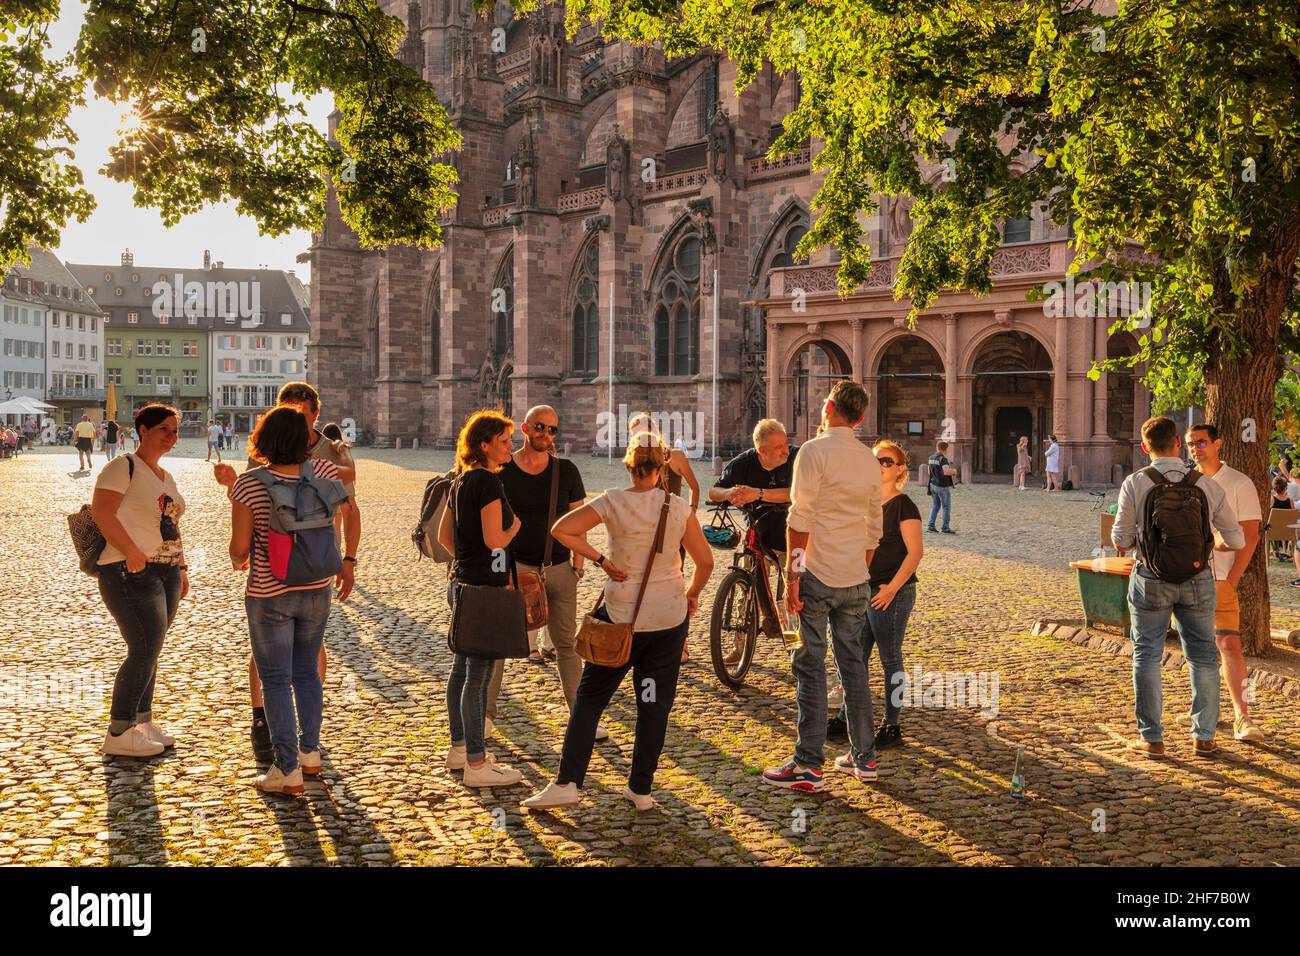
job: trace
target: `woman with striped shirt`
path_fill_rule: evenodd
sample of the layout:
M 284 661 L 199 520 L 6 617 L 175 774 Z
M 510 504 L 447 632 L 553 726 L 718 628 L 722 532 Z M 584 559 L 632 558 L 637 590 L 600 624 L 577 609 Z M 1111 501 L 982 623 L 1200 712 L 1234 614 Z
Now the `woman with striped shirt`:
M 233 506 L 230 554 L 235 570 L 250 569 L 245 598 L 253 654 L 263 686 L 265 713 L 276 758 L 274 766 L 254 780 L 257 789 L 269 792 L 300 793 L 304 790 L 303 774 L 320 774 L 319 738 L 322 721 L 322 689 L 317 663 L 331 604 L 330 577 L 304 585 L 286 586 L 272 574 L 267 548 L 271 501 L 269 490 L 252 470 L 238 477 L 230 494 Z M 309 458 L 310 431 L 305 416 L 294 407 L 280 406 L 263 416 L 248 441 L 249 454 L 276 477 L 290 481 L 300 478 L 303 468 L 312 469 L 316 477 L 338 481 L 339 471 L 333 463 L 321 458 Z M 339 575 L 339 600 L 345 600 L 351 588 L 352 574 Z M 348 500 L 339 509 L 349 508 Z

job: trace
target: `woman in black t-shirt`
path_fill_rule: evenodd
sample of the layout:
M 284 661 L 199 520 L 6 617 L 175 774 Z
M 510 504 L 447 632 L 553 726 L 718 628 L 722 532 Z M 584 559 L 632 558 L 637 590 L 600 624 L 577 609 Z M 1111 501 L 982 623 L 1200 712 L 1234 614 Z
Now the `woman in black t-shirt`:
M 866 654 L 869 660 L 872 643 L 877 647 L 885 679 L 885 715 L 875 738 L 876 749 L 901 744 L 900 714 L 905 678 L 902 660 L 902 643 L 908 620 L 915 602 L 916 572 L 923 555 L 921 516 L 916 504 L 903 491 L 909 476 L 909 460 L 906 451 L 892 441 L 883 440 L 876 443 L 873 450 L 881 467 L 883 530 L 869 569 L 870 600 L 867 610 Z
M 456 477 L 449 492 L 449 503 L 439 527 L 439 542 L 455 557 L 448 594 L 449 604 L 453 599 L 455 582 L 482 586 L 507 587 L 509 580 L 508 561 L 501 558 L 523 524 L 511 510 L 496 472 L 510 459 L 513 422 L 499 411 L 479 411 L 470 416 L 460 433 L 457 445 Z M 464 770 L 464 784 L 475 787 L 509 786 L 523 780 L 520 771 L 497 765 L 485 750 L 484 733 L 489 684 L 495 660 L 455 654 L 448 681 L 447 704 L 452 741 L 445 764 L 449 770 Z
M 1288 478 L 1279 475 L 1272 480 L 1272 499 L 1270 503 L 1271 509 L 1293 509 L 1293 504 L 1288 493 Z M 1292 543 L 1284 541 L 1273 541 L 1273 552 L 1275 559 L 1282 563 L 1286 563 L 1292 561 Z

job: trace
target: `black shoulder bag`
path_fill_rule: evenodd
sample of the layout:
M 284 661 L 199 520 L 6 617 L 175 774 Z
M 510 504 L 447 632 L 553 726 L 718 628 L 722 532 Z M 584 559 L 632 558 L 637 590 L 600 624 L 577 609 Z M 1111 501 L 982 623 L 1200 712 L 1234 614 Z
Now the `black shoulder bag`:
M 482 586 L 455 581 L 451 620 L 448 635 L 448 645 L 453 653 L 473 657 L 496 659 L 528 657 L 530 650 L 527 628 L 524 596 L 518 587 L 518 576 L 513 557 L 507 548 L 514 587 Z M 461 481 L 458 476 L 450 491 L 449 502 L 454 535 L 458 536 L 457 525 L 457 494 Z

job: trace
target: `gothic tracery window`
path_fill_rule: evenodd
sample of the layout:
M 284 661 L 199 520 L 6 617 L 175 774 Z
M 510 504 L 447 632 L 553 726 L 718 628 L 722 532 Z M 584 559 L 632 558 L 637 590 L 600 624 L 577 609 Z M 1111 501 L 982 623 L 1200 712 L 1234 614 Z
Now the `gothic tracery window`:
M 685 233 L 676 240 L 671 253 L 661 267 L 661 273 L 654 287 L 656 295 L 654 311 L 655 333 L 655 370 L 657 375 L 686 375 L 699 373 L 699 315 L 700 309 L 699 288 L 701 249 L 699 237 L 693 231 Z
M 592 241 L 583 255 L 581 271 L 578 280 L 572 313 L 572 338 L 573 342 L 572 371 L 582 374 L 595 374 L 598 369 L 600 331 L 598 306 L 599 300 L 598 282 L 599 254 L 597 243 Z

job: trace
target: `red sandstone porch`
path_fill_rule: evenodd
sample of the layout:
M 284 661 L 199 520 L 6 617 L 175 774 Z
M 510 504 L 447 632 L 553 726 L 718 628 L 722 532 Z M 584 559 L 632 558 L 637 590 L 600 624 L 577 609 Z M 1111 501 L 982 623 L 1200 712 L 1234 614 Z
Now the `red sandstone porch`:
M 837 296 L 835 266 L 806 266 L 773 270 L 770 297 L 759 304 L 767 310 L 768 414 L 785 422 L 796 442 L 811 437 L 819 418 L 821 403 L 832 380 L 848 376 L 864 383 L 871 400 L 861 431 L 864 438 L 888 437 L 905 446 L 916 464 L 930 454 L 940 436 L 950 442 L 949 454 L 974 476 L 1012 475 L 1018 438 L 1028 434 L 1037 474 L 1042 475 L 1044 438 L 1055 433 L 1063 449 L 1062 470 L 1084 484 L 1107 484 L 1142 461 L 1138 429 L 1149 413 L 1150 393 L 1133 372 L 1103 374 L 1094 382 L 1087 374 L 1096 356 L 1133 355 L 1137 346 L 1130 333 L 1108 334 L 1111 316 L 1049 315 L 1042 301 L 1025 301 L 1025 293 L 1037 284 L 1064 278 L 1072 252 L 1062 240 L 1011 245 L 998 250 L 993 259 L 994 291 L 982 298 L 966 293 L 941 295 L 919 318 L 915 330 L 905 326 L 908 303 L 894 301 L 891 293 L 898 258 L 879 259 L 867 282 L 846 299 Z

